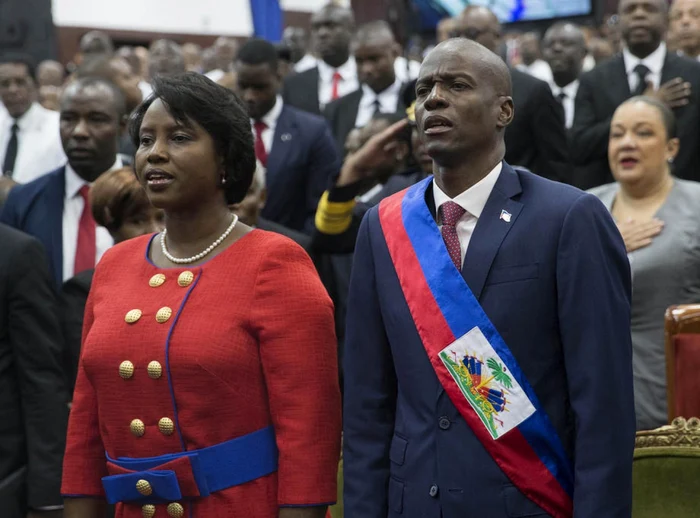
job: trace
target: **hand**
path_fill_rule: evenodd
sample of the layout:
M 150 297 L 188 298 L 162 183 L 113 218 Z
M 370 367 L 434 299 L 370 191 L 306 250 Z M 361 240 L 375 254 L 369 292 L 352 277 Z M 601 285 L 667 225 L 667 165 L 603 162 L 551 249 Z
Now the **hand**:
M 8 195 L 10 190 L 18 184 L 13 179 L 6 176 L 0 175 L 0 204 L 2 204 L 6 199 Z
M 408 125 L 408 120 L 405 119 L 393 124 L 383 131 L 375 135 L 366 142 L 359 150 L 347 156 L 344 163 L 336 185 L 339 186 L 347 185 L 366 178 L 371 177 L 373 171 L 379 168 L 389 160 L 393 160 L 396 149 L 398 145 L 396 138 Z
M 63 510 L 43 511 L 29 511 L 26 518 L 63 518 Z
M 691 84 L 684 81 L 681 77 L 677 77 L 659 86 L 659 89 L 654 89 L 652 82 L 647 82 L 647 88 L 644 95 L 655 98 L 667 105 L 671 109 L 687 105 L 691 94 Z
M 664 226 L 664 222 L 657 219 L 653 219 L 649 221 L 639 222 L 632 220 L 628 220 L 617 225 L 622 236 L 628 253 L 647 246 L 653 241 L 653 238 L 660 234 Z

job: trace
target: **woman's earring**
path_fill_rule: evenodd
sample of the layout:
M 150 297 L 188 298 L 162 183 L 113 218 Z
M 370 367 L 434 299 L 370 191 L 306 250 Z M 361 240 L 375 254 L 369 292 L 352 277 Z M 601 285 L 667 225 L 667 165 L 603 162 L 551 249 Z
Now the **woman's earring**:
M 226 185 L 226 177 L 227 176 L 223 175 L 221 177 L 221 184 L 222 186 Z
M 669 157 L 668 159 L 667 157 L 667 162 L 669 165 L 673 164 L 674 159 L 673 157 Z

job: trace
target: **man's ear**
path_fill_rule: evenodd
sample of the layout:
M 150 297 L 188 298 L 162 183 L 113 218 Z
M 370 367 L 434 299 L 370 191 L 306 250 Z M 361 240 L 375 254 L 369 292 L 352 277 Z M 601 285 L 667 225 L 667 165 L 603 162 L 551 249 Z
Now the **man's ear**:
M 504 128 L 511 124 L 515 113 L 513 101 L 511 97 L 507 96 L 501 98 L 500 111 L 498 115 L 498 128 Z

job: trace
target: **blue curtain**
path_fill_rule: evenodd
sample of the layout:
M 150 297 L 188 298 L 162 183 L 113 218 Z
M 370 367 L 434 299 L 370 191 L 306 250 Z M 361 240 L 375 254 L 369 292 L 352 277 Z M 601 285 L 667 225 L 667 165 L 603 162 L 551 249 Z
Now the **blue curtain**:
M 280 42 L 282 34 L 282 11 L 278 0 L 250 0 L 254 31 L 256 37 L 265 39 L 272 42 Z

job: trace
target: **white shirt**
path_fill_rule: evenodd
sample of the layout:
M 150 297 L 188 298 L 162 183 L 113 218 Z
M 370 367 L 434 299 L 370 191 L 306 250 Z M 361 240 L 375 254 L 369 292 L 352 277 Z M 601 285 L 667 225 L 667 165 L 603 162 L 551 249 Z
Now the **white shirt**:
M 397 111 L 402 84 L 400 81 L 396 80 L 393 84 L 378 94 L 365 84 L 362 85 L 362 89 L 363 95 L 360 101 L 356 118 L 355 127 L 364 127 L 371 119 L 375 112 L 375 101 L 379 101 L 379 112 L 384 113 L 394 113 Z
M 318 60 L 312 55 L 307 52 L 294 66 L 294 70 L 298 73 L 311 69 L 317 66 Z
M 468 189 L 452 199 L 439 188 L 433 179 L 433 193 L 436 211 L 439 215 L 439 207 L 447 201 L 453 201 L 466 210 L 466 212 L 458 222 L 456 228 L 461 250 L 461 261 L 464 262 L 469 243 L 474 230 L 489 197 L 500 175 L 503 163 L 499 162 L 496 167 L 481 180 Z M 438 221 L 438 228 L 442 228 L 441 221 Z
M 565 96 L 562 101 L 565 114 L 565 124 L 567 129 L 572 127 L 574 118 L 575 100 L 579 86 L 579 80 L 577 79 L 562 88 L 552 82 L 550 85 L 553 94 L 556 99 L 562 92 Z
M 215 69 L 203 74 L 207 77 L 214 82 L 218 82 L 225 74 L 224 70 L 219 69 Z
M 582 72 L 586 72 L 591 70 L 596 67 L 596 63 L 594 58 L 591 54 L 587 54 L 584 59 L 582 67 Z
M 79 222 L 83 211 L 84 201 L 79 192 L 82 186 L 87 184 L 72 168 L 68 163 L 65 167 L 65 190 L 64 207 L 62 219 L 63 277 L 64 282 L 75 275 L 74 266 L 78 243 Z M 102 256 L 114 243 L 110 234 L 104 227 L 96 226 L 96 265 Z M 109 171 L 123 167 L 122 160 L 118 157 Z
M 395 60 L 394 65 L 396 78 L 402 83 L 406 83 L 417 78 L 420 70 L 421 64 L 414 60 L 409 60 L 402 56 L 398 56 Z
M 276 124 L 283 108 L 283 101 L 281 96 L 277 96 L 275 104 L 268 113 L 263 116 L 261 120 L 263 122 L 267 125 L 266 129 L 262 131 L 261 138 L 266 151 L 269 156 L 273 143 L 274 136 L 276 128 Z M 255 138 L 255 130 L 254 126 L 255 120 L 251 118 L 251 126 L 254 138 Z
M 19 129 L 17 134 L 18 148 L 13 174 L 13 179 L 19 183 L 27 183 L 64 165 L 67 160 L 63 150 L 60 135 L 60 113 L 48 110 L 37 103 L 33 103 L 27 112 L 17 120 Z M 4 163 L 7 147 L 11 137 L 14 120 L 5 110 L 0 117 L 0 169 Z
M 646 77 L 646 81 L 651 81 L 655 89 L 658 89 L 660 85 L 662 70 L 667 50 L 666 45 L 663 41 L 657 49 L 644 59 L 640 59 L 632 55 L 625 46 L 622 51 L 626 71 L 629 83 L 630 91 L 633 92 L 637 89 L 639 79 L 634 70 L 640 63 L 644 65 L 651 71 Z
M 151 84 L 145 81 L 141 80 L 140 82 L 139 80 L 138 86 L 142 94 L 143 100 L 145 100 L 150 96 L 153 91 Z
M 357 69 L 355 59 L 351 56 L 345 63 L 336 69 L 319 59 L 317 63 L 319 74 L 319 86 L 318 90 L 320 107 L 321 109 L 332 100 L 332 94 L 333 76 L 336 71 L 339 73 L 342 79 L 338 82 L 338 98 L 359 89 L 359 82 L 357 76 Z
M 530 65 L 520 64 L 516 66 L 516 68 L 546 82 L 552 82 L 552 74 L 551 69 L 548 63 L 541 59 L 537 59 Z

